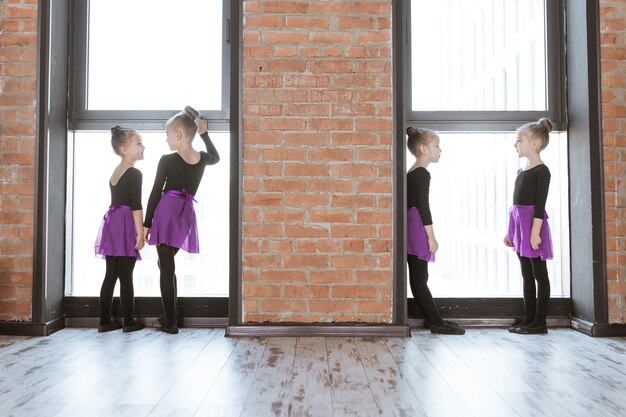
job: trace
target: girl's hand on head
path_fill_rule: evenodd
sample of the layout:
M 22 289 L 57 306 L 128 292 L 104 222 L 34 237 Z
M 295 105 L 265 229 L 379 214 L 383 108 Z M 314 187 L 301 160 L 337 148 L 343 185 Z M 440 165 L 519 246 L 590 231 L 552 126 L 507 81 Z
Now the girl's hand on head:
M 150 233 L 151 228 L 144 228 L 143 238 L 146 243 L 149 241 Z
M 539 235 L 531 234 L 530 238 L 530 242 L 532 249 L 537 250 L 538 250 L 542 242 L 540 237 Z
M 138 234 L 135 248 L 136 250 L 140 250 L 144 247 L 145 243 L 144 237 L 139 235 Z
M 433 237 L 428 239 L 429 251 L 429 252 L 433 254 L 437 252 L 438 248 L 438 244 L 437 240 Z
M 508 234 L 506 234 L 503 240 L 504 244 L 508 247 L 513 247 L 513 245 L 510 239 L 509 238 Z
M 198 134 L 201 134 L 199 135 L 206 133 L 208 130 L 208 122 L 207 120 L 203 118 L 198 118 L 200 119 L 196 119 L 196 123 L 198 128 Z

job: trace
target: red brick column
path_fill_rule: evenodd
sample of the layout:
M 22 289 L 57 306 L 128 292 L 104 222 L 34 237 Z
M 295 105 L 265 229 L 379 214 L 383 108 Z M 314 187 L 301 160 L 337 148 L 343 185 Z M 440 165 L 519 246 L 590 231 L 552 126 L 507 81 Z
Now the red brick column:
M 0 320 L 31 321 L 34 205 L 35 123 L 37 32 L 37 0 L 0 0 Z
M 371 1 L 251 1 L 244 1 L 243 52 L 243 173 L 244 177 L 243 214 L 243 313 L 245 322 L 390 322 L 392 305 L 392 179 L 391 0 Z
M 609 319 L 611 323 L 626 323 L 626 317 L 626 3 L 621 0 L 601 0 L 601 63 L 604 160 L 607 244 L 609 311 Z

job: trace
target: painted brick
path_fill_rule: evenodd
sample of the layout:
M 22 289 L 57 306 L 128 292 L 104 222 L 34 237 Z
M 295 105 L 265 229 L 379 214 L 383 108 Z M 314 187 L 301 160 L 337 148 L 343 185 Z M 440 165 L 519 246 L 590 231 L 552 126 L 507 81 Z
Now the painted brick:
M 626 165 L 626 141 L 623 133 L 626 129 L 626 96 L 624 87 L 626 86 L 626 43 L 624 32 L 626 25 L 626 3 L 620 1 L 600 0 L 601 53 L 602 121 L 603 129 L 604 173 L 605 177 L 604 182 L 606 211 L 605 215 L 607 248 L 607 269 L 609 308 L 609 322 L 614 323 L 626 323 L 626 250 Z
M 7 2 L 0 10 L 0 167 L 0 260 L 0 320 L 30 321 L 32 298 L 32 261 L 34 210 L 35 134 L 36 71 L 37 2 Z
M 281 287 L 280 303 L 270 302 L 277 297 L 245 294 L 256 310 L 243 312 L 244 321 L 359 322 L 373 320 L 387 324 L 391 319 L 391 266 L 391 254 L 378 244 L 370 245 L 369 239 L 379 239 L 379 235 L 391 235 L 391 211 L 387 206 L 381 214 L 379 201 L 390 197 L 392 174 L 390 133 L 392 124 L 391 63 L 391 1 L 378 1 L 364 6 L 361 1 L 315 2 L 300 0 L 285 2 L 259 0 L 245 7 L 244 41 L 244 79 L 258 81 L 247 83 L 244 92 L 244 109 L 254 110 L 266 102 L 284 107 L 282 117 L 263 117 L 252 112 L 243 115 L 243 120 L 254 119 L 243 127 L 244 183 L 258 184 L 258 180 L 252 172 L 268 171 L 261 163 L 273 163 L 282 167 L 264 175 L 261 187 L 250 200 L 261 212 L 244 223 L 282 225 L 281 229 L 263 236 L 246 235 L 244 226 L 243 239 L 260 239 L 268 241 L 280 258 L 280 268 L 263 268 L 243 262 L 244 271 L 260 272 L 264 280 L 271 280 Z M 387 280 L 358 282 L 354 269 L 387 276 Z M 357 308 L 363 293 L 376 298 L 376 308 Z M 347 284 L 361 288 L 355 292 L 332 290 L 332 285 Z M 275 307 L 289 308 L 294 300 L 306 309 L 288 312 Z M 275 80 L 269 88 L 257 79 L 261 76 Z M 270 191 L 274 200 L 263 205 L 258 204 Z M 248 32 L 262 31 L 262 37 L 246 36 Z M 365 224 L 359 222 L 355 209 L 360 211 Z M 291 279 L 294 268 L 300 272 L 295 281 Z M 280 47 L 288 47 L 287 53 L 277 53 Z

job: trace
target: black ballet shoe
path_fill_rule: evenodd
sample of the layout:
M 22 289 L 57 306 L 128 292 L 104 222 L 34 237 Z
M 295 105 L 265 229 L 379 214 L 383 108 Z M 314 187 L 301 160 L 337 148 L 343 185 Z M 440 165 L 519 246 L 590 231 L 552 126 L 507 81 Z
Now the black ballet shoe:
M 162 326 L 158 328 L 159 331 L 164 332 L 170 334 L 178 334 L 179 330 L 177 325 L 174 325 L 170 327 L 164 326 Z
M 111 323 L 99 325 L 98 330 L 99 333 L 102 333 L 117 330 L 121 328 L 122 326 L 113 320 Z
M 165 327 L 167 323 L 167 319 L 165 314 L 161 314 L 158 318 L 157 321 L 159 326 L 164 327 Z M 178 319 L 178 315 L 176 325 L 178 325 L 181 323 Z
M 463 335 L 465 332 L 465 330 L 457 326 L 451 325 L 445 322 L 441 326 L 431 325 L 430 329 L 432 334 L 438 334 L 459 335 Z
M 521 327 L 527 326 L 532 323 L 527 321 L 526 321 L 523 321 L 516 323 L 509 327 L 508 326 L 508 331 L 512 333 L 515 333 L 515 330 Z
M 431 323 L 429 319 L 425 319 L 423 323 L 423 328 L 426 329 L 430 329 L 431 325 Z M 444 323 L 449 324 L 447 325 L 453 326 L 460 327 L 458 323 L 452 322 L 453 321 L 444 320 Z
M 142 322 L 134 321 L 131 323 L 123 326 L 123 332 L 132 332 L 140 330 L 146 327 L 145 326 Z
M 520 334 L 526 334 L 524 335 L 533 334 L 545 334 L 549 331 L 547 331 L 547 327 L 546 325 L 538 326 L 534 326 L 526 325 L 528 326 L 524 326 L 516 328 L 513 332 L 513 333 Z

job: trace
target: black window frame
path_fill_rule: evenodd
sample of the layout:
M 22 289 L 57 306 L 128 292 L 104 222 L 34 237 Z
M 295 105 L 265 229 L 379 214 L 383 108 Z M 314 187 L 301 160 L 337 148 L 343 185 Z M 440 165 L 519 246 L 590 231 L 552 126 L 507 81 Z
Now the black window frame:
M 70 76 L 69 112 L 68 117 L 70 130 L 108 130 L 113 124 L 120 124 L 140 130 L 162 130 L 164 121 L 183 109 L 155 110 L 91 110 L 87 108 L 88 96 L 89 18 L 90 0 L 73 1 L 72 36 L 72 68 Z M 222 93 L 220 110 L 197 109 L 209 120 L 209 131 L 229 131 L 230 110 L 231 38 L 231 0 L 221 0 L 223 13 L 221 71 L 222 75 L 221 82 Z
M 546 51 L 547 61 L 548 110 L 544 111 L 412 111 L 411 24 L 410 0 L 395 0 L 396 7 L 402 10 L 397 36 L 401 38 L 402 45 L 397 45 L 397 51 L 402 50 L 402 56 L 394 59 L 401 71 L 396 77 L 395 98 L 396 109 L 395 138 L 395 177 L 394 192 L 398 196 L 394 214 L 396 235 L 395 248 L 397 255 L 394 261 L 394 321 L 401 323 L 405 320 L 408 325 L 417 325 L 416 320 L 423 318 L 423 313 L 414 300 L 407 298 L 406 253 L 406 237 L 404 229 L 406 222 L 406 192 L 405 185 L 406 161 L 405 130 L 410 124 L 425 127 L 441 132 L 513 132 L 522 124 L 544 117 L 550 118 L 556 131 L 567 131 L 567 89 L 566 62 L 565 48 L 566 36 L 566 0 L 546 0 L 546 22 L 556 22 L 547 29 Z M 522 298 L 487 297 L 483 298 L 460 297 L 455 298 L 437 298 L 437 304 L 443 316 L 470 320 L 479 318 L 481 322 L 499 325 L 513 317 L 524 316 Z M 572 298 L 551 298 L 548 314 L 562 323 L 567 321 L 572 312 Z
M 243 16 L 241 3 L 234 0 L 222 0 L 223 19 L 222 44 L 222 110 L 197 109 L 209 120 L 209 131 L 230 132 L 230 194 L 229 259 L 229 295 L 225 297 L 192 296 L 179 298 L 179 319 L 187 326 L 222 326 L 242 323 L 241 296 L 241 215 L 242 186 L 241 175 L 241 70 L 241 24 Z M 63 142 L 63 149 L 58 149 L 67 159 L 67 141 L 77 131 L 109 130 L 113 124 L 120 124 L 142 131 L 162 131 L 167 120 L 182 109 L 162 110 L 90 110 L 86 109 L 87 85 L 87 32 L 89 0 L 61 0 L 68 10 L 64 18 L 67 23 L 66 35 L 68 40 L 67 69 L 67 94 L 64 98 L 65 120 L 61 120 L 61 114 L 55 115 L 55 122 L 66 124 L 63 134 L 55 139 Z M 60 282 L 54 287 L 60 292 L 55 307 L 62 311 L 65 325 L 75 326 L 92 325 L 99 315 L 99 302 L 97 296 L 66 296 L 63 278 L 67 278 L 68 266 L 64 265 L 65 255 L 53 262 L 59 267 Z M 152 318 L 161 314 L 160 297 L 136 297 L 135 312 L 137 317 Z M 112 314 L 120 316 L 119 298 L 115 297 Z M 60 234 L 60 248 L 67 246 L 64 234 Z M 58 172 L 59 177 L 66 175 L 65 168 L 69 161 L 64 161 L 64 172 Z M 65 189 L 62 197 L 65 201 L 71 190 Z M 71 209 L 64 205 L 64 218 Z M 59 17 L 64 14 L 55 12 Z M 62 96 L 56 94 L 57 100 Z

